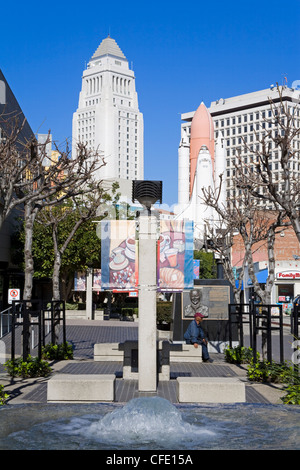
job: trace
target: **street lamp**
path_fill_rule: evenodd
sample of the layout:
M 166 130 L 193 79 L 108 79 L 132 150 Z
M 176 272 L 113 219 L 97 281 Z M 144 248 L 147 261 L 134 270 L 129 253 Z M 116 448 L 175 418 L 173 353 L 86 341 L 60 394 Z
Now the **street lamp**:
M 132 201 L 135 202 L 135 199 L 147 209 L 149 216 L 151 211 L 151 207 L 155 202 L 160 201 L 162 204 L 162 181 L 142 180 L 133 180 L 132 185 Z
M 156 392 L 157 384 L 157 348 L 156 303 L 157 281 L 157 218 L 151 211 L 151 206 L 157 201 L 162 199 L 162 181 L 150 181 L 134 180 L 132 187 L 132 199 L 134 203 L 136 200 L 146 208 L 147 212 L 143 211 L 139 216 L 138 270 L 139 287 L 138 302 L 139 308 L 138 347 L 138 387 L 140 392 Z

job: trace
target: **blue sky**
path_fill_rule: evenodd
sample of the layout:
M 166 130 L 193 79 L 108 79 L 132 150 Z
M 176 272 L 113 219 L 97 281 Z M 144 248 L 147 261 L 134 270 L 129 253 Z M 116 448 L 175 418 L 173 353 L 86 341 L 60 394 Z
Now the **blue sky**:
M 299 56 L 300 34 L 300 0 L 292 0 L 287 3 L 280 1 L 221 1 L 207 2 L 191 0 L 187 2 L 156 0 L 149 2 L 117 0 L 109 3 L 105 1 L 67 2 L 55 0 L 51 2 L 17 1 L 1 5 L 1 31 L 0 66 L 24 112 L 34 132 L 44 133 L 50 129 L 56 141 L 62 142 L 67 138 L 71 139 L 72 115 L 77 107 L 83 69 L 100 43 L 109 33 L 116 41 L 133 67 L 135 74 L 140 109 L 144 116 L 144 143 L 145 179 L 163 180 L 163 202 L 170 205 L 177 203 L 177 181 L 178 147 L 180 136 L 181 113 L 195 110 L 203 100 L 208 108 L 212 101 L 269 87 L 271 83 L 281 83 L 286 75 L 289 85 L 300 78 Z

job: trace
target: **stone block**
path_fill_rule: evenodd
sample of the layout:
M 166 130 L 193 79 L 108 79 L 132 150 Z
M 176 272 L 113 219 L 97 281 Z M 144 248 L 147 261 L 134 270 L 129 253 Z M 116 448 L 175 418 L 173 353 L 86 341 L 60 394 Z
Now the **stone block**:
M 179 403 L 238 403 L 246 401 L 245 392 L 245 383 L 239 379 L 234 377 L 177 377 L 177 395 Z
M 123 361 L 124 353 L 122 350 L 119 350 L 119 343 L 96 343 L 98 344 L 94 344 L 94 361 L 104 361 L 102 362 L 111 361 L 117 361 L 121 362 Z
M 71 374 L 56 374 L 48 381 L 47 394 L 47 402 L 53 402 L 66 403 L 71 402 L 76 403 L 93 402 L 114 401 L 115 391 L 115 375 L 113 374 L 102 375 L 84 374 L 79 375 Z
M 202 347 L 200 344 L 197 349 L 193 345 L 187 344 L 182 344 L 182 351 L 170 351 L 170 361 L 171 363 L 176 362 L 195 362 L 197 363 L 202 362 Z

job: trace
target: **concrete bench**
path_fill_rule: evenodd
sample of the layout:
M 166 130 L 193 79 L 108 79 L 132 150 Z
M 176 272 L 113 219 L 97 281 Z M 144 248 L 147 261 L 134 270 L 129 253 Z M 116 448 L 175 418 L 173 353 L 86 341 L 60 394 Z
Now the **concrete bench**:
M 104 375 L 83 374 L 79 375 L 71 374 L 56 374 L 48 381 L 47 394 L 47 402 L 53 402 L 64 403 L 69 402 L 78 403 L 91 402 L 114 401 L 115 393 L 115 375 L 111 374 Z
M 133 340 L 131 341 L 127 341 L 119 344 L 119 350 L 124 351 L 123 372 L 123 379 L 128 380 L 138 380 L 138 341 Z M 175 351 L 179 352 L 182 348 L 182 344 L 174 344 L 164 340 L 159 340 L 161 341 L 157 341 L 157 363 L 158 379 L 161 381 L 170 380 L 170 355 L 171 351 Z
M 128 340 L 118 345 L 120 351 L 123 355 L 123 380 L 138 380 L 138 341 L 132 340 Z
M 233 377 L 177 377 L 177 397 L 179 402 L 184 403 L 238 403 L 246 401 L 245 392 L 245 384 L 237 378 Z
M 192 345 L 183 343 L 182 346 L 182 350 L 178 351 L 170 351 L 170 363 L 179 362 L 183 363 L 184 362 L 198 362 L 196 363 L 202 362 L 202 347 L 200 344 L 197 349 Z
M 119 349 L 119 343 L 96 343 L 98 344 L 94 344 L 94 361 L 118 361 L 122 362 L 123 361 L 124 353 L 123 351 Z

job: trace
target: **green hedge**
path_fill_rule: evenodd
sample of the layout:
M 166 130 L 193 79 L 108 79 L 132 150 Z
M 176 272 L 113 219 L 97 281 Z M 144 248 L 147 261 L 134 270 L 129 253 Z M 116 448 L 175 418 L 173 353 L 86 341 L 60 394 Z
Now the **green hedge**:
M 161 323 L 164 322 L 168 323 L 172 323 L 173 320 L 172 315 L 172 302 L 166 301 L 158 301 L 157 304 L 157 323 Z

